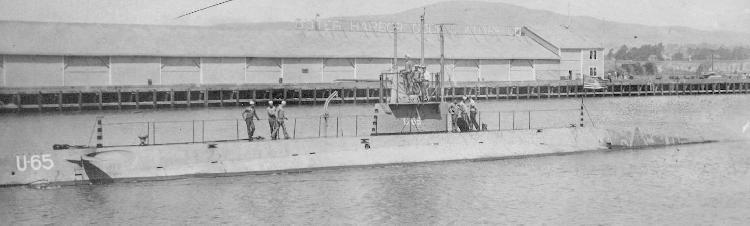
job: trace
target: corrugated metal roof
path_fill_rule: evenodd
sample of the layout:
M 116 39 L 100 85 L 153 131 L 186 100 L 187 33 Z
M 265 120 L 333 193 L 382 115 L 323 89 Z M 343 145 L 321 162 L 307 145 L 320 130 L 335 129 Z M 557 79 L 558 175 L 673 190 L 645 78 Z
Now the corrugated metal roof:
M 208 27 L 97 24 L 10 22 L 0 22 L 0 54 L 15 55 L 88 55 L 117 56 L 173 56 L 228 57 L 351 58 L 393 58 L 393 34 L 389 33 L 346 32 L 336 31 L 276 30 L 256 30 L 239 27 Z M 560 59 L 557 55 L 547 50 L 527 37 L 476 35 L 446 35 L 446 58 L 455 59 Z M 408 54 L 414 58 L 419 57 L 420 39 L 418 34 L 399 33 L 399 57 Z M 425 52 L 426 58 L 439 58 L 439 42 L 437 34 L 426 34 Z
M 603 49 L 603 46 L 587 38 L 580 34 L 574 32 L 569 29 L 564 28 L 559 26 L 536 26 L 529 28 L 532 30 L 544 39 L 556 46 L 563 49 Z

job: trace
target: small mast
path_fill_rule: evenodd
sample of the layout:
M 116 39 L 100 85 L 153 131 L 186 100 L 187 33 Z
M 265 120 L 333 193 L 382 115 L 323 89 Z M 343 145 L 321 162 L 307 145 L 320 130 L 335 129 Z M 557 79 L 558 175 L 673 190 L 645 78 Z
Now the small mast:
M 397 49 L 398 41 L 398 28 L 397 23 L 394 23 L 393 26 L 394 45 L 393 54 L 393 71 L 394 73 L 398 72 L 398 47 Z
M 444 90 L 443 85 L 445 69 L 444 60 L 444 36 L 443 32 L 444 24 L 440 24 L 440 35 L 439 33 L 440 40 L 440 44 L 441 48 L 440 51 L 440 64 L 441 68 L 440 70 L 440 74 L 438 77 L 438 87 L 440 91 L 439 93 L 440 97 L 440 102 L 445 102 L 444 95 Z
M 425 26 L 425 20 L 426 8 L 423 8 L 423 13 L 420 17 L 421 32 L 421 50 L 420 61 L 420 65 L 425 66 L 425 59 L 424 54 L 425 44 L 424 46 L 425 40 L 425 32 L 424 34 Z
M 454 24 L 446 23 L 441 23 L 443 24 L 438 24 L 439 26 L 440 34 L 439 32 L 440 46 L 440 67 L 441 67 L 439 76 L 438 77 L 438 85 L 440 98 L 440 102 L 445 102 L 444 93 L 444 88 L 443 84 L 445 79 L 444 74 L 445 76 L 445 63 L 444 65 L 445 57 L 445 39 L 444 35 L 445 29 L 445 25 L 452 25 Z

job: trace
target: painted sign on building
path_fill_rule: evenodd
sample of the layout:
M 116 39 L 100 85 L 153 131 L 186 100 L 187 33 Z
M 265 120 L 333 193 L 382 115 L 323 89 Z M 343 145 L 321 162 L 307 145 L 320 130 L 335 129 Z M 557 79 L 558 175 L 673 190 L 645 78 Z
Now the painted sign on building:
M 394 31 L 394 25 L 399 33 L 420 33 L 422 26 L 418 23 L 398 23 L 378 21 L 341 20 L 306 20 L 296 19 L 295 28 L 300 30 L 323 31 L 337 31 L 360 32 L 373 32 L 390 33 Z M 493 25 L 460 25 L 450 24 L 443 27 L 445 33 L 452 34 L 490 35 L 504 35 L 508 36 L 517 35 L 520 28 L 516 27 Z M 438 34 L 440 31 L 440 24 L 425 24 L 424 32 L 428 34 Z

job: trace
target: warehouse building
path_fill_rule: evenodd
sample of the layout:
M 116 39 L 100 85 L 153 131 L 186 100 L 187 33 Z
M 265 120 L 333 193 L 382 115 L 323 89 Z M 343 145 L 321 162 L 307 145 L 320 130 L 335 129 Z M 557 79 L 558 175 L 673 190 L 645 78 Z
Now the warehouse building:
M 3 87 L 97 86 L 204 84 L 293 83 L 327 83 L 342 79 L 377 79 L 380 73 L 391 69 L 393 55 L 393 34 L 381 32 L 314 31 L 289 29 L 259 30 L 230 27 L 208 27 L 17 22 L 0 22 L 0 65 Z M 523 26 L 511 35 L 481 35 L 447 34 L 445 39 L 446 79 L 452 81 L 520 81 L 578 79 L 582 75 L 599 75 L 603 66 L 602 61 L 598 59 L 603 49 L 589 42 L 576 39 L 570 34 L 557 34 L 546 36 Z M 438 34 L 427 34 L 425 40 L 425 62 L 430 72 L 440 72 L 440 50 Z M 410 55 L 417 62 L 420 54 L 420 35 L 413 33 L 398 34 L 398 56 Z

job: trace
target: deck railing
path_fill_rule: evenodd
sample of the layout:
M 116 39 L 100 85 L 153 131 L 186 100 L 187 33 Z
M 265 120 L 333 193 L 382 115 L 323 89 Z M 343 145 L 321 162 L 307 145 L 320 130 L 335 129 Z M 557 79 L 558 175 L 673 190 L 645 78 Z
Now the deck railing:
M 103 122 L 104 146 L 148 145 L 215 142 L 241 140 L 248 140 L 246 121 L 240 119 L 218 119 L 214 120 L 166 121 L 134 122 Z M 549 110 L 489 111 L 479 112 L 476 117 L 480 126 L 485 125 L 488 131 L 543 129 L 575 126 L 580 123 L 580 109 L 551 109 Z M 373 115 L 351 115 L 334 117 L 305 117 L 291 118 L 285 121 L 287 132 L 289 139 L 297 139 L 331 137 L 354 137 L 376 135 L 372 133 L 373 121 Z M 268 119 L 254 120 L 255 131 L 254 137 L 260 136 L 264 140 L 270 140 L 271 129 Z M 431 132 L 446 132 L 452 130 L 450 115 L 444 115 L 441 121 L 445 127 Z M 404 120 L 405 128 L 401 133 L 406 134 L 418 131 L 408 129 L 415 120 Z M 285 139 L 283 131 L 278 131 L 278 139 Z M 380 116 L 378 124 L 387 119 Z

